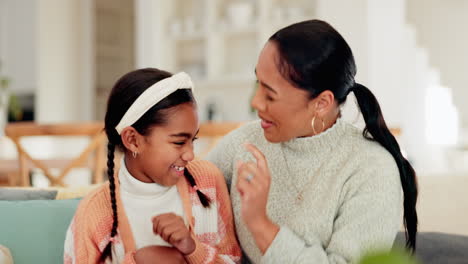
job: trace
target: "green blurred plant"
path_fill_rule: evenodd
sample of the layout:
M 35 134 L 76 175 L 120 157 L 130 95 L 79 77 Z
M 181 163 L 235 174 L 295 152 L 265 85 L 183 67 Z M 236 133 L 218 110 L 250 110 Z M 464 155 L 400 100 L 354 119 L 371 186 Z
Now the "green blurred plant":
M 8 77 L 1 74 L 1 69 L 2 65 L 0 60 L 0 107 L 4 107 L 6 106 L 8 110 L 7 109 L 8 115 L 9 115 L 15 120 L 21 120 L 22 118 L 23 113 L 17 97 L 9 91 L 9 87 L 11 83 L 11 81 Z M 8 97 L 5 99 L 3 99 L 2 95 L 6 95 Z
M 359 264 L 420 264 L 417 260 L 406 251 L 402 249 L 394 249 L 389 252 L 375 252 L 367 254 L 362 258 Z

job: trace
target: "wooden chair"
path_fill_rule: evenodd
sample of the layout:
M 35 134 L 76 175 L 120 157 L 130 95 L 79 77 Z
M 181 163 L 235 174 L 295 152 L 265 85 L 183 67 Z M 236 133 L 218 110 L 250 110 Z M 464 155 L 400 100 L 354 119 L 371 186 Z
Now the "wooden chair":
M 196 155 L 197 158 L 201 159 L 205 157 L 209 152 L 218 142 L 223 136 L 227 134 L 231 131 L 239 127 L 244 123 L 240 122 L 207 122 L 201 124 L 199 129 L 198 138 L 205 143 L 202 149 Z
M 104 180 L 103 174 L 105 166 L 105 149 L 106 137 L 103 131 L 103 123 L 99 122 L 64 124 L 39 124 L 32 122 L 20 122 L 8 124 L 5 129 L 5 133 L 14 143 L 18 152 L 19 170 L 19 186 L 31 186 L 31 182 L 29 176 L 30 168 L 40 168 L 53 186 L 65 186 L 64 182 L 64 178 L 73 168 L 89 168 L 89 162 L 92 157 L 93 169 L 93 174 L 92 179 L 93 183 L 98 183 Z M 62 137 L 77 136 L 90 137 L 89 143 L 84 149 L 76 158 L 60 160 L 56 159 L 52 160 L 41 160 L 33 158 L 27 151 L 21 142 L 23 138 L 34 136 Z M 51 173 L 50 169 L 59 167 L 63 168 L 59 174 L 55 176 Z
M 392 133 L 395 138 L 399 138 L 400 137 L 402 133 L 401 132 L 401 128 L 397 127 L 390 127 L 389 129 L 391 133 Z

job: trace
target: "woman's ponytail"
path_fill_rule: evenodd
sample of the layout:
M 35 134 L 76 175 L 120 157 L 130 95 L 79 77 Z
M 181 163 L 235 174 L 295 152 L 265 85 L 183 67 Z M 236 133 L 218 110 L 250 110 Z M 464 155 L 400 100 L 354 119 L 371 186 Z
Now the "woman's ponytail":
M 391 153 L 395 160 L 399 170 L 401 182 L 404 194 L 404 220 L 406 240 L 406 247 L 414 251 L 416 247 L 416 238 L 418 219 L 416 209 L 418 190 L 415 172 L 411 165 L 403 156 L 399 146 L 395 138 L 391 133 L 388 128 L 383 117 L 380 106 L 376 98 L 368 88 L 360 84 L 356 83 L 351 90 L 355 94 L 360 109 L 365 121 L 366 126 L 363 132 L 363 136 L 368 139 L 377 141 L 386 149 Z

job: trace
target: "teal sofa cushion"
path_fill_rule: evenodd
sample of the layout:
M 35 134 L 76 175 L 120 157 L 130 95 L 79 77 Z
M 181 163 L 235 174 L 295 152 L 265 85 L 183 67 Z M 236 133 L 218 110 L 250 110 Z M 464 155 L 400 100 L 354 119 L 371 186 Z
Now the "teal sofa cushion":
M 5 246 L 10 249 L 15 264 L 26 264 L 33 263 L 42 264 L 63 263 L 63 250 L 66 233 L 68 227 L 74 214 L 80 199 L 70 199 L 68 200 L 40 200 L 18 201 L 0 201 L 0 244 Z

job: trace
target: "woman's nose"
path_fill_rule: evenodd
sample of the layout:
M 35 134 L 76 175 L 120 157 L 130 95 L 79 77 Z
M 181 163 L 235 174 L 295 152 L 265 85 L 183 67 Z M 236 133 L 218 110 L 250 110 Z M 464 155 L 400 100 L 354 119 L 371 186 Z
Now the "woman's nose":
M 263 101 L 260 96 L 260 92 L 258 88 L 255 93 L 253 99 L 252 97 L 251 104 L 252 108 L 256 109 L 258 111 L 264 111 L 265 109 L 265 105 Z

